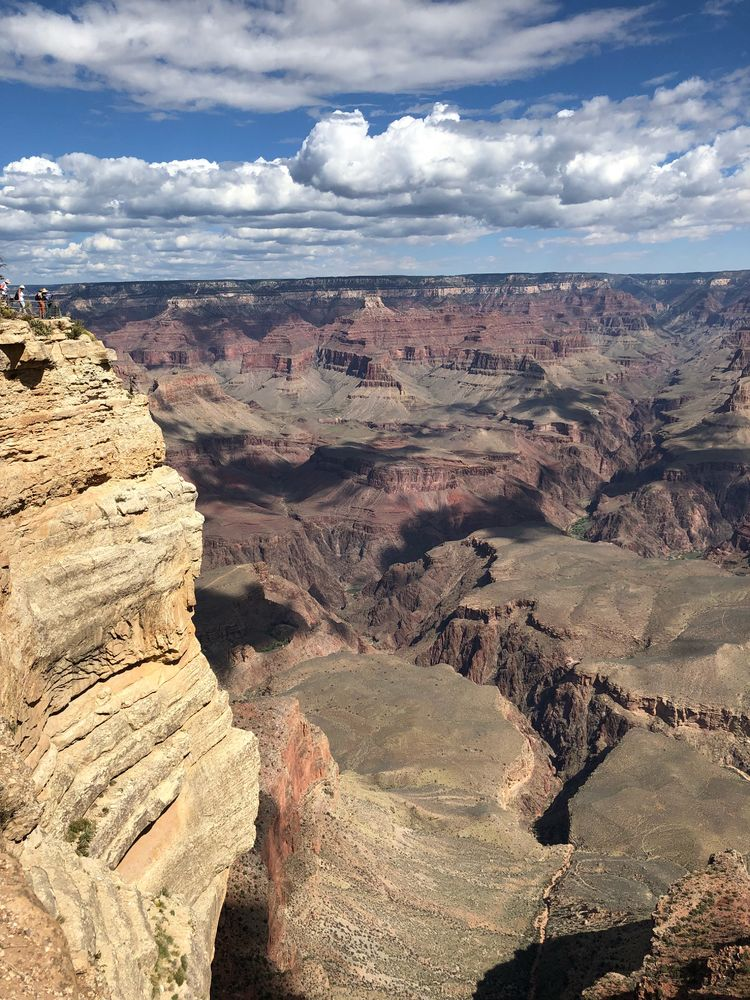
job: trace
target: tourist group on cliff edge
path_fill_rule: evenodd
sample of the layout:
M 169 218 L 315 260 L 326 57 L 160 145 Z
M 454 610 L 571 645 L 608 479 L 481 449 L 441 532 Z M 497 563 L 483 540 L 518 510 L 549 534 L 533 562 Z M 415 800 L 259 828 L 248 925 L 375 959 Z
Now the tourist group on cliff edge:
M 6 278 L 0 274 L 0 305 L 15 307 L 20 314 L 27 314 L 31 311 L 26 299 L 25 284 L 19 284 L 14 294 L 10 297 L 10 287 Z M 43 319 L 49 316 L 60 315 L 59 307 L 46 287 L 41 287 L 35 294 L 34 299 L 37 305 L 39 317 Z

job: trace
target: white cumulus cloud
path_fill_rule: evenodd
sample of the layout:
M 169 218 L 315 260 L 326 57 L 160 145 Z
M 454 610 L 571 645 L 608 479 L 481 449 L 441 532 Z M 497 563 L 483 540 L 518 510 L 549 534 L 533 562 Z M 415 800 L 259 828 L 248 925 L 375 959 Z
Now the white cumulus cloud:
M 0 77 L 39 86 L 113 89 L 148 107 L 162 109 L 225 107 L 274 111 L 314 105 L 338 93 L 390 93 L 428 91 L 469 84 L 507 80 L 575 60 L 600 44 L 618 44 L 632 38 L 643 13 L 639 7 L 613 5 L 566 17 L 563 4 L 552 0 L 335 0 L 276 0 L 272 3 L 229 0 L 115 0 L 71 3 L 67 12 L 54 11 L 41 4 L 20 0 L 3 14 L 0 33 Z
M 616 102 L 604 96 L 585 101 L 563 117 L 555 110 L 495 121 L 464 120 L 441 104 L 424 116 L 405 115 L 377 133 L 361 112 L 338 112 L 317 123 L 293 156 L 224 164 L 202 159 L 152 163 L 133 157 L 103 158 L 76 152 L 51 160 L 34 157 L 9 163 L 0 173 L 0 235 L 6 259 L 43 271 L 45 280 L 105 272 L 114 277 L 229 274 L 255 267 L 269 273 L 351 271 L 354 265 L 382 258 L 388 245 L 466 241 L 512 228 L 540 231 L 540 238 L 594 245 L 636 240 L 645 245 L 678 237 L 699 238 L 750 225 L 750 73 L 736 73 L 712 84 L 696 78 Z

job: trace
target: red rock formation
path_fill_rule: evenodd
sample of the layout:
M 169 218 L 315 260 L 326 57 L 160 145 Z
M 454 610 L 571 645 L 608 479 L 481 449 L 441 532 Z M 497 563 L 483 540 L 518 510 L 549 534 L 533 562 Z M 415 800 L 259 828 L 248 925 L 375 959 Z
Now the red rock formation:
M 256 844 L 252 851 L 238 860 L 230 874 L 226 902 L 217 934 L 217 952 L 221 959 L 214 965 L 214 994 L 223 998 L 234 997 L 249 1000 L 270 995 L 286 1000 L 304 991 L 306 972 L 302 955 L 284 916 L 290 895 L 300 888 L 299 868 L 304 868 L 306 854 L 319 852 L 322 824 L 338 793 L 338 768 L 331 757 L 327 737 L 304 717 L 295 698 L 265 698 L 258 701 L 234 704 L 234 716 L 237 727 L 255 732 L 261 747 L 261 801 L 256 828 Z

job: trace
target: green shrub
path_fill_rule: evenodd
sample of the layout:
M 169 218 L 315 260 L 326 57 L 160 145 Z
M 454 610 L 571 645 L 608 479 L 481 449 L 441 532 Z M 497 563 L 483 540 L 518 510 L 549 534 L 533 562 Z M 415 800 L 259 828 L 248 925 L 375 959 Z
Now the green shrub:
M 8 306 L 0 306 L 0 318 L 5 319 L 13 319 L 18 318 L 18 313 Z
M 33 332 L 38 336 L 44 337 L 48 335 L 49 329 L 47 325 L 43 320 L 36 318 L 26 318 L 26 321 Z
M 571 536 L 580 540 L 585 540 L 587 532 L 593 523 L 590 517 L 582 517 L 573 522 L 568 528 L 568 534 Z
M 84 818 L 80 818 L 70 822 L 66 834 L 66 841 L 76 844 L 76 852 L 82 856 L 88 856 L 95 831 L 95 824 L 91 820 Z
M 271 627 L 268 631 L 268 633 L 252 644 L 257 652 L 263 653 L 273 651 L 284 647 L 289 644 L 295 633 L 295 628 L 289 624 L 279 623 Z
M 74 320 L 65 331 L 67 339 L 78 339 L 82 337 L 85 337 L 93 341 L 95 338 L 93 334 L 88 330 L 84 326 L 80 321 Z

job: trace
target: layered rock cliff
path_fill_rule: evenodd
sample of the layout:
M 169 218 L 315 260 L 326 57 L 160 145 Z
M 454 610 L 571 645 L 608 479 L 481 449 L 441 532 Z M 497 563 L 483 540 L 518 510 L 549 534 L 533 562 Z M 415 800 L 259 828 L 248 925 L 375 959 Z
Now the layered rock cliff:
M 1 743 L 0 822 L 6 849 L 16 860 L 2 867 L 4 890 L 8 878 L 25 880 L 24 892 L 58 923 L 76 976 L 60 995 L 135 1000 L 161 995 L 203 999 L 208 995 L 214 935 L 232 860 L 253 843 L 258 790 L 258 753 L 254 735 L 231 728 L 231 712 L 196 639 L 192 621 L 194 582 L 201 560 L 201 517 L 195 510 L 196 489 L 163 464 L 164 446 L 142 395 L 130 395 L 111 368 L 113 353 L 65 320 L 33 323 L 0 320 L 0 687 Z

